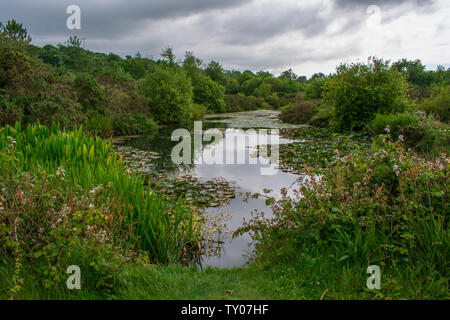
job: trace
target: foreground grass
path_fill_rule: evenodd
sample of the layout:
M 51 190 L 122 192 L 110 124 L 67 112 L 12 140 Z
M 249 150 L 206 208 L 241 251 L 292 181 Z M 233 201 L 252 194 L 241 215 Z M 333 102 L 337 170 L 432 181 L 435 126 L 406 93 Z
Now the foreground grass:
M 367 290 L 366 285 L 367 276 L 363 270 L 343 265 L 338 267 L 333 263 L 327 263 L 321 258 L 288 265 L 261 265 L 253 264 L 245 268 L 235 268 L 227 269 L 207 268 L 202 271 L 196 268 L 185 267 L 180 265 L 158 265 L 130 266 L 124 269 L 113 289 L 93 289 L 69 290 L 65 287 L 65 282 L 51 290 L 47 290 L 32 281 L 30 277 L 25 280 L 25 286 L 21 293 L 23 299 L 84 299 L 171 300 L 281 300 L 353 299 L 448 299 L 448 284 L 444 281 L 433 281 L 433 275 L 424 269 L 409 270 L 404 272 L 390 272 L 382 275 L 382 290 Z M 7 283 L 0 281 L 2 288 Z M 8 298 L 0 294 L 1 299 Z

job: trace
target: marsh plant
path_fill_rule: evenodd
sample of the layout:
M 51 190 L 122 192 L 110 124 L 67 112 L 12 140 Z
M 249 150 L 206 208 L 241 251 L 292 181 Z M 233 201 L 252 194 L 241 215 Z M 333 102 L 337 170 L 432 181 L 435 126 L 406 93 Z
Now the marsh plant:
M 51 129 L 37 124 L 23 128 L 18 122 L 15 127 L 7 126 L 0 130 L 0 188 L 1 192 L 0 215 L 0 253 L 6 272 L 11 276 L 10 297 L 19 297 L 24 280 L 31 278 L 43 284 L 47 288 L 58 286 L 65 277 L 65 271 L 68 265 L 78 264 L 85 271 L 84 286 L 101 287 L 110 287 L 123 264 L 134 261 L 139 257 L 144 261 L 163 263 L 176 262 L 187 263 L 194 252 L 200 249 L 202 222 L 195 211 L 185 204 L 184 200 L 168 200 L 163 196 L 144 186 L 144 176 L 126 172 L 121 159 L 112 150 L 112 143 L 87 134 L 81 128 L 70 131 L 60 130 L 55 124 Z
M 312 266 L 319 259 L 334 269 L 353 270 L 357 278 L 361 277 L 368 265 L 378 264 L 390 275 L 397 273 L 396 279 L 427 276 L 419 286 L 414 287 L 403 286 L 393 291 L 412 290 L 420 295 L 446 296 L 448 281 L 449 218 L 448 214 L 449 192 L 449 158 L 444 154 L 432 160 L 425 160 L 405 150 L 403 142 L 388 135 L 381 135 L 373 140 L 373 145 L 369 150 L 355 151 L 344 156 L 338 156 L 321 174 L 321 179 L 303 180 L 294 196 L 288 196 L 286 192 L 281 200 L 267 199 L 273 202 L 274 218 L 265 218 L 261 215 L 256 215 L 235 233 L 251 232 L 255 241 L 256 259 L 278 264 L 283 263 Z M 313 178 L 317 173 L 314 168 L 306 172 Z M 384 289 L 393 289 L 394 283 L 385 283 Z

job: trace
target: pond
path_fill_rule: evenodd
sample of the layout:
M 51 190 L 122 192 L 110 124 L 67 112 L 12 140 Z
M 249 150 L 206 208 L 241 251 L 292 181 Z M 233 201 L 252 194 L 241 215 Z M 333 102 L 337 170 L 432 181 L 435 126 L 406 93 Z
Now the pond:
M 202 126 L 203 140 L 208 132 L 213 132 L 218 136 L 202 142 L 200 149 L 193 149 L 190 163 L 175 164 L 172 160 L 172 150 L 182 140 L 172 141 L 171 136 L 176 128 L 170 127 L 163 128 L 153 138 L 135 137 L 115 140 L 119 153 L 127 154 L 130 164 L 141 171 L 152 173 L 155 184 L 165 191 L 176 189 L 179 194 L 185 194 L 188 200 L 195 200 L 197 204 L 202 204 L 206 215 L 214 220 L 220 218 L 223 230 L 218 235 L 212 227 L 210 237 L 220 240 L 220 246 L 214 249 L 217 254 L 203 255 L 201 266 L 228 267 L 242 266 L 247 260 L 250 250 L 251 237 L 246 233 L 233 239 L 231 233 L 241 226 L 244 218 L 248 221 L 253 211 L 264 212 L 264 217 L 270 217 L 272 213 L 271 207 L 266 205 L 264 198 L 249 198 L 248 194 L 261 193 L 277 198 L 281 196 L 280 190 L 285 187 L 290 194 L 299 176 L 295 174 L 278 170 L 277 151 L 280 144 L 289 144 L 294 141 L 281 137 L 276 129 L 285 129 L 302 127 L 280 123 L 278 119 L 278 111 L 260 110 L 256 111 L 214 115 L 210 115 L 197 124 Z M 183 189 L 187 184 L 192 187 Z M 194 146 L 194 136 L 191 142 Z

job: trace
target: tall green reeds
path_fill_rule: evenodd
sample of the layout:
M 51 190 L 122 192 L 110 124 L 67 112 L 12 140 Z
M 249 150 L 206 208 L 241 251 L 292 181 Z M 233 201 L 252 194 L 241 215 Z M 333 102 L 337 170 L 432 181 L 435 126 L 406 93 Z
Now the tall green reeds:
M 201 223 L 196 213 L 181 199 L 177 201 L 169 201 L 162 195 L 154 193 L 144 185 L 144 178 L 140 175 L 127 172 L 122 163 L 122 159 L 113 152 L 111 143 L 85 133 L 82 128 L 76 128 L 71 131 L 61 130 L 54 124 L 51 129 L 38 123 L 22 128 L 19 122 L 14 127 L 8 126 L 0 130 L 0 151 L 4 150 L 9 145 L 14 144 L 14 155 L 17 159 L 21 170 L 37 174 L 38 168 L 49 174 L 54 174 L 61 168 L 65 170 L 67 188 L 82 188 L 89 192 L 96 192 L 101 189 L 107 190 L 103 193 L 104 201 L 108 201 L 112 195 L 121 199 L 122 210 L 125 214 L 122 231 L 127 232 L 131 231 L 132 236 L 129 245 L 139 249 L 148 251 L 153 261 L 161 263 L 175 262 L 180 261 L 186 257 L 189 249 L 198 248 L 201 240 Z

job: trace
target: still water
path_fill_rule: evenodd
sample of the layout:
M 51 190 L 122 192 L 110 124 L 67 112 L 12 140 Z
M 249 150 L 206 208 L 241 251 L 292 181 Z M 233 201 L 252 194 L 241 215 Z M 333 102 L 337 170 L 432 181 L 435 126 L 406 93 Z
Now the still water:
M 207 214 L 214 216 L 224 215 L 228 217 L 225 221 L 227 233 L 220 233 L 222 244 L 220 254 L 212 256 L 203 256 L 202 261 L 202 266 L 227 267 L 241 266 L 246 262 L 251 251 L 251 237 L 247 234 L 232 239 L 231 233 L 242 225 L 244 218 L 248 221 L 253 211 L 264 212 L 264 216 L 269 218 L 272 214 L 271 206 L 266 206 L 264 198 L 250 199 L 244 201 L 249 193 L 264 193 L 267 189 L 272 190 L 268 195 L 277 198 L 281 196 L 280 190 L 285 187 L 289 194 L 297 183 L 298 175 L 278 170 L 276 158 L 277 145 L 290 143 L 293 141 L 280 137 L 273 129 L 292 128 L 297 126 L 283 124 L 278 121 L 278 111 L 258 111 L 234 113 L 217 116 L 211 115 L 202 120 L 202 128 L 204 133 L 209 129 L 215 129 L 216 137 L 205 143 L 197 152 L 193 152 L 193 160 L 191 164 L 174 164 L 171 157 L 173 147 L 180 142 L 171 140 L 171 135 L 176 128 L 164 128 L 151 140 L 140 137 L 125 140 L 123 144 L 138 149 L 151 151 L 158 155 L 152 162 L 150 170 L 161 172 L 168 176 L 184 175 L 188 174 L 202 180 L 208 180 L 216 178 L 224 179 L 237 189 L 235 196 L 227 204 L 217 207 L 211 207 L 206 209 Z

